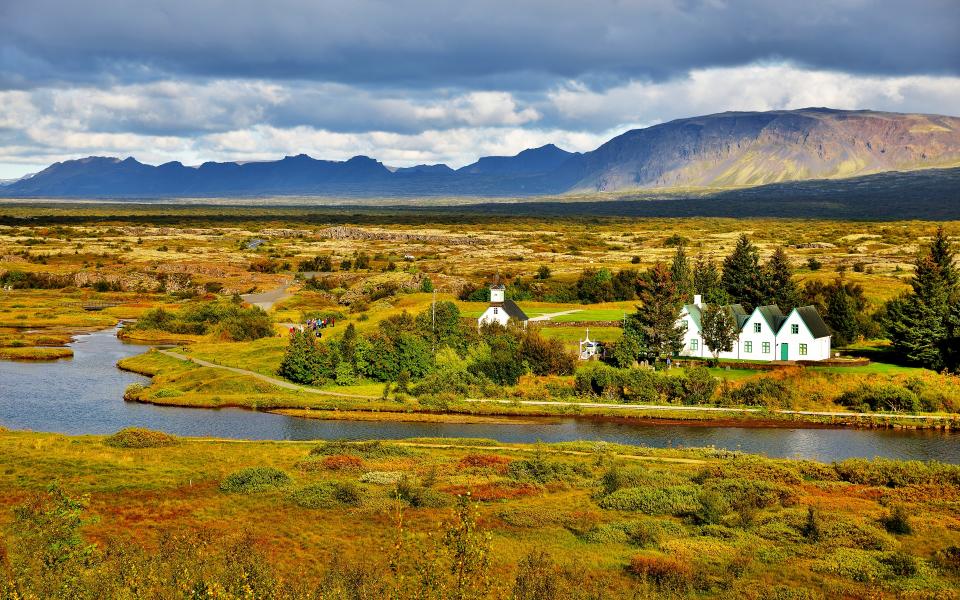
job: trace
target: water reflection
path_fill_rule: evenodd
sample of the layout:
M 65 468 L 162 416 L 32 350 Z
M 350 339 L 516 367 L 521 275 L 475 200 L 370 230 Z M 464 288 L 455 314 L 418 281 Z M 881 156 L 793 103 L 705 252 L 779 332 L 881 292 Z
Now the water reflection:
M 763 429 L 646 424 L 625 420 L 553 419 L 533 424 L 454 424 L 311 420 L 236 409 L 195 409 L 127 403 L 122 400 L 123 391 L 129 383 L 149 383 L 146 378 L 116 369 L 116 360 L 146 351 L 144 346 L 126 344 L 116 338 L 114 329 L 79 337 L 73 345 L 74 358 L 50 363 L 0 362 L 0 424 L 10 428 L 78 434 L 109 434 L 123 427 L 138 426 L 189 436 L 259 439 L 396 439 L 412 437 L 486 437 L 508 442 L 598 440 L 656 447 L 692 447 L 709 446 L 789 458 L 812 458 L 827 461 L 856 457 L 881 456 L 900 459 L 937 460 L 960 464 L 960 436 L 936 432 L 836 429 Z

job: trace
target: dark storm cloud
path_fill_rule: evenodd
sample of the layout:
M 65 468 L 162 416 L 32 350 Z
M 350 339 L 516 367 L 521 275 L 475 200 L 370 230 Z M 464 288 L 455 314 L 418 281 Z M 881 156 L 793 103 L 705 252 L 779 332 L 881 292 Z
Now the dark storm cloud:
M 367 85 L 514 89 L 542 89 L 557 79 L 574 78 L 602 83 L 634 78 L 664 79 L 697 68 L 735 65 L 768 59 L 784 59 L 808 67 L 871 74 L 955 74 L 960 72 L 960 1 L 954 0 L 863 0 L 776 2 L 769 0 L 655 0 L 646 2 L 545 0 L 424 1 L 212 0 L 3 0 L 0 4 L 0 85 L 19 88 L 51 81 L 142 81 L 173 76 L 315 80 Z

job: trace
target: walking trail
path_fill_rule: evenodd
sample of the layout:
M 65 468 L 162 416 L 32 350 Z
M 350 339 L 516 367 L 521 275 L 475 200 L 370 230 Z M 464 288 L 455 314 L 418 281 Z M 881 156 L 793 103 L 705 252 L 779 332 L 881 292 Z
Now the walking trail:
M 556 317 L 579 312 L 582 312 L 583 309 L 572 309 L 558 312 L 545 314 L 535 317 L 529 319 L 530 322 L 544 321 L 548 321 Z
M 766 412 L 776 414 L 809 416 L 895 418 L 923 420 L 951 420 L 960 418 L 958 414 L 936 415 L 921 415 L 890 413 L 863 413 L 830 411 L 768 410 L 757 408 L 710 407 L 698 406 L 641 404 L 615 404 L 592 402 L 570 402 L 519 400 L 485 399 L 465 399 L 466 402 L 534 406 L 561 406 L 585 408 L 600 408 L 617 411 L 680 411 L 709 412 L 741 414 Z M 157 351 L 174 358 L 210 368 L 220 369 L 243 375 L 247 375 L 282 388 L 319 395 L 368 400 L 376 400 L 380 397 L 323 390 L 298 384 L 252 371 L 218 364 L 165 349 Z
M 242 295 L 243 300 L 249 303 L 259 307 L 268 312 L 275 303 L 279 302 L 290 296 L 287 292 L 290 283 L 286 283 L 275 289 L 264 292 Z

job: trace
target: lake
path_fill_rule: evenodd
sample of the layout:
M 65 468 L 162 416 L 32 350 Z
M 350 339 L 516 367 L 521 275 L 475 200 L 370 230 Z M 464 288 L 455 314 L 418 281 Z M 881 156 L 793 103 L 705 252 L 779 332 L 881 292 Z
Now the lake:
M 108 434 L 129 426 L 145 427 L 184 436 L 271 440 L 354 439 L 398 439 L 414 437 L 485 437 L 507 442 L 598 440 L 649 447 L 695 447 L 708 446 L 788 458 L 808 458 L 827 461 L 856 457 L 931 460 L 960 464 L 960 435 L 954 433 L 865 429 L 749 428 L 648 424 L 611 419 L 569 418 L 547 419 L 535 424 L 459 424 L 313 420 L 238 409 L 205 409 L 156 406 L 123 401 L 123 390 L 131 383 L 149 384 L 149 378 L 121 371 L 115 365 L 118 360 L 148 350 L 146 346 L 125 343 L 117 338 L 115 328 L 81 336 L 72 344 L 74 358 L 52 362 L 22 362 L 0 361 L 0 425 L 8 428 L 74 434 Z

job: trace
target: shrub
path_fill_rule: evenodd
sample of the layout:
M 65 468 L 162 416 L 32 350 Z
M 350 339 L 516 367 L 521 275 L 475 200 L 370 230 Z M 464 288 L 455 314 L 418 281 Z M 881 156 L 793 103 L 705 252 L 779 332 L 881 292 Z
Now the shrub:
M 321 464 L 325 469 L 337 471 L 345 470 L 350 471 L 358 471 L 364 469 L 364 461 L 358 457 L 347 455 L 330 455 L 322 459 Z
M 940 483 L 960 486 L 960 466 L 935 462 L 901 461 L 882 459 L 867 460 L 863 459 L 849 459 L 833 465 L 840 480 L 851 483 L 894 488 L 913 485 Z
M 663 556 L 636 555 L 631 560 L 628 570 L 633 575 L 641 578 L 655 585 L 660 588 L 678 591 L 683 591 L 691 585 L 693 578 L 693 571 L 690 565 L 677 559 Z
M 681 485 L 662 488 L 645 488 L 637 487 L 621 489 L 601 499 L 599 504 L 602 508 L 610 510 L 637 511 L 652 515 L 676 514 L 691 513 L 699 507 L 698 501 L 699 491 L 697 487 L 690 485 Z
M 351 482 L 325 482 L 318 484 L 307 486 L 294 491 L 289 495 L 289 499 L 299 506 L 316 509 L 344 506 L 360 506 L 362 502 L 362 494 L 360 488 Z
M 412 507 L 419 508 L 436 508 L 446 506 L 450 504 L 450 497 L 446 494 L 421 485 L 417 484 L 406 475 L 402 475 L 398 480 L 394 494 L 399 499 L 407 503 Z
M 539 450 L 531 460 L 517 460 L 510 463 L 508 467 L 508 473 L 511 478 L 521 481 L 533 482 L 543 484 L 553 481 L 568 480 L 574 477 L 574 470 L 567 464 L 546 459 Z
M 445 491 L 450 494 L 462 496 L 469 494 L 471 499 L 477 501 L 490 502 L 520 498 L 539 494 L 543 489 L 536 484 L 523 482 L 490 482 L 473 485 L 459 485 L 446 487 Z
M 889 514 L 881 518 L 881 522 L 884 526 L 887 532 L 898 535 L 908 535 L 912 533 L 913 529 L 909 520 L 909 516 L 902 505 L 895 505 Z
M 891 384 L 864 384 L 857 388 L 843 393 L 836 399 L 837 403 L 851 409 L 860 410 L 866 408 L 871 411 L 915 412 L 919 412 L 921 408 L 920 399 L 914 392 L 906 388 Z
M 109 446 L 119 448 L 152 448 L 170 446 L 178 444 L 179 440 L 175 436 L 162 432 L 139 428 L 126 428 L 106 438 L 103 442 Z
M 693 512 L 694 520 L 699 524 L 718 524 L 731 508 L 725 498 L 715 491 L 709 490 L 700 494 L 699 504 Z
M 291 483 L 291 479 L 287 473 L 272 467 L 253 467 L 238 471 L 228 476 L 220 485 L 220 490 L 225 492 L 246 493 L 254 493 L 268 491 L 286 486 Z
M 917 559 L 908 553 L 902 551 L 898 551 L 892 553 L 883 559 L 883 563 L 887 565 L 895 577 L 911 577 L 917 574 L 918 570 Z
M 688 370 L 685 376 L 681 378 L 680 383 L 683 393 L 683 404 L 694 405 L 707 404 L 711 402 L 718 385 L 718 380 L 712 376 L 707 368 L 698 366 Z
M 142 384 L 136 383 L 132 383 L 126 387 L 123 397 L 124 401 L 138 401 L 145 388 Z
M 472 468 L 483 469 L 489 469 L 501 474 L 505 474 L 508 470 L 511 459 L 505 456 L 486 454 L 468 454 L 461 459 L 458 464 L 460 469 Z
M 936 552 L 934 556 L 934 562 L 943 570 L 956 574 L 960 574 L 960 546 L 950 546 Z
M 728 402 L 735 405 L 758 406 L 771 408 L 790 407 L 794 396 L 794 391 L 787 383 L 769 376 L 765 376 L 748 381 L 728 392 Z
M 367 459 L 373 459 L 406 456 L 411 453 L 405 448 L 386 444 L 380 441 L 372 441 L 354 442 L 342 440 L 325 442 L 311 449 L 310 456 L 348 455 L 361 457 Z
M 360 478 L 360 482 L 378 485 L 394 485 L 398 483 L 404 475 L 402 472 L 394 471 L 372 471 L 363 474 Z

